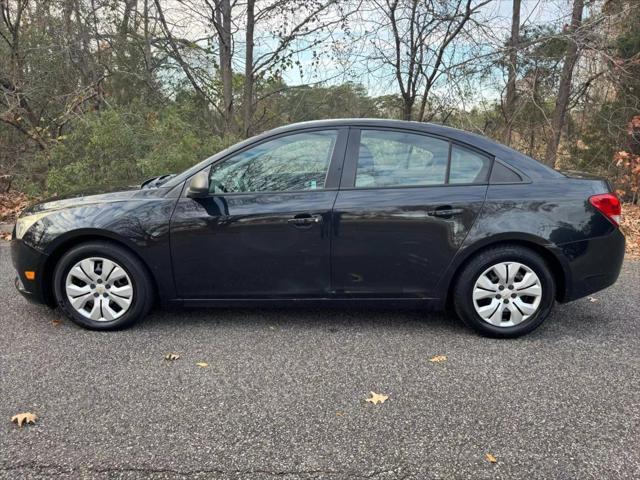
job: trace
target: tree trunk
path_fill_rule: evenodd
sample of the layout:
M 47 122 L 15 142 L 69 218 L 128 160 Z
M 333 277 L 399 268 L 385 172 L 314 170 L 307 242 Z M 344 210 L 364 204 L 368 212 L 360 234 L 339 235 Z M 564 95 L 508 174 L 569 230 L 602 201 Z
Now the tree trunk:
M 514 0 L 512 17 L 511 34 L 509 45 L 508 76 L 507 88 L 504 109 L 505 122 L 504 143 L 510 146 L 512 137 L 512 129 L 516 106 L 516 84 L 517 60 L 520 25 L 520 18 L 521 0 Z
M 217 18 L 216 20 L 219 26 L 218 31 L 220 54 L 219 52 L 223 92 L 223 112 L 225 127 L 225 133 L 230 133 L 233 129 L 234 106 L 233 101 L 232 39 L 231 26 L 232 21 L 231 16 L 231 5 L 230 0 L 218 0 L 217 5 L 216 14 Z
M 246 41 L 245 62 L 245 73 L 243 97 L 243 133 L 245 137 L 249 137 L 253 132 L 252 120 L 253 118 L 253 96 L 254 82 L 253 61 L 255 14 L 255 0 L 247 0 L 247 19 L 245 37 Z
M 403 96 L 402 115 L 402 119 L 406 121 L 411 121 L 412 119 L 413 107 L 414 101 L 415 99 L 409 96 Z
M 555 108 L 551 120 L 551 137 L 548 141 L 545 156 L 545 163 L 551 167 L 555 167 L 557 152 L 563 127 L 566 119 L 566 113 L 571 91 L 571 86 L 574 68 L 578 58 L 579 52 L 577 40 L 574 35 L 581 25 L 584 6 L 584 0 L 574 0 L 572 14 L 571 23 L 566 33 L 569 39 L 569 44 L 565 56 Z

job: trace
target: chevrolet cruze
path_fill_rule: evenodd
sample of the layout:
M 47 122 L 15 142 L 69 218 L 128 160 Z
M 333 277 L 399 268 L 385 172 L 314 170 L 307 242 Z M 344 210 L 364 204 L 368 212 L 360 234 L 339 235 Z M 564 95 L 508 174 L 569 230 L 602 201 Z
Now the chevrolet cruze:
M 27 297 L 60 308 L 72 321 L 86 328 L 104 330 L 126 327 L 141 319 L 153 305 L 214 306 L 305 303 L 388 304 L 441 309 L 450 305 L 464 322 L 484 335 L 512 338 L 534 330 L 547 318 L 555 302 L 569 302 L 615 283 L 624 257 L 624 238 L 618 227 L 621 211 L 620 202 L 604 179 L 555 171 L 518 152 L 477 135 L 437 125 L 399 121 L 354 119 L 310 122 L 281 127 L 238 144 L 177 175 L 163 175 L 122 191 L 49 201 L 30 207 L 16 222 L 12 244 L 17 289 Z

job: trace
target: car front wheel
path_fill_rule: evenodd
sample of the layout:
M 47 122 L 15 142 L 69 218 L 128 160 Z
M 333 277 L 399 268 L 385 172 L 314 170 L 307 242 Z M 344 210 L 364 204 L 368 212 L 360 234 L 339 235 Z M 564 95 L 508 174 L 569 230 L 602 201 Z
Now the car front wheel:
M 530 332 L 542 324 L 552 309 L 555 297 L 555 284 L 553 276 L 545 260 L 536 252 L 520 246 L 502 246 L 480 252 L 465 266 L 458 277 L 454 293 L 454 306 L 459 317 L 468 325 L 482 334 L 494 337 L 517 337 Z
M 110 330 L 124 328 L 144 317 L 151 306 L 153 298 L 149 277 L 140 260 L 127 250 L 109 242 L 91 242 L 76 246 L 64 254 L 57 264 L 54 276 L 55 295 L 58 305 L 73 322 L 83 327 L 96 330 Z

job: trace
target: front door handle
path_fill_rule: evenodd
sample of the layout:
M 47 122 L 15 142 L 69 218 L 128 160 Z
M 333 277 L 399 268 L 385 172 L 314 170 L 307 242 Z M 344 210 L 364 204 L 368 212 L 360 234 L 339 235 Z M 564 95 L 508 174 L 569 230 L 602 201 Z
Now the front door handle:
M 308 228 L 315 224 L 320 224 L 324 221 L 322 215 L 318 214 L 310 215 L 312 214 L 299 214 L 292 218 L 287 220 L 287 223 L 297 228 Z
M 464 210 L 461 208 L 453 208 L 447 205 L 448 206 L 442 206 L 435 209 L 429 212 L 429 215 L 441 218 L 450 218 L 455 215 L 461 214 Z

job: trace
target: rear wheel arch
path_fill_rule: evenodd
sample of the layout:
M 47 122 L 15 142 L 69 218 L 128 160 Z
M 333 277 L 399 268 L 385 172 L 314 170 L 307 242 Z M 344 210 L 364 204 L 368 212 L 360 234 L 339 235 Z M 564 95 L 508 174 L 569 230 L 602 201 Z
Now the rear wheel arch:
M 445 303 L 447 307 L 452 307 L 453 292 L 460 274 L 468 263 L 471 262 L 474 257 L 483 252 L 494 248 L 501 247 L 515 246 L 528 249 L 540 255 L 545 261 L 554 277 L 556 286 L 555 299 L 561 302 L 565 296 L 567 281 L 567 273 L 560 260 L 555 253 L 541 243 L 531 239 L 502 239 L 494 241 L 488 242 L 475 246 L 475 248 L 470 247 L 464 252 L 464 256 L 457 261 L 449 276 L 446 289 L 444 290 L 446 295 Z
M 47 306 L 56 307 L 56 302 L 53 283 L 56 267 L 64 254 L 73 248 L 83 244 L 97 241 L 112 244 L 126 250 L 137 258 L 143 266 L 146 271 L 148 278 L 151 279 L 154 296 L 158 297 L 159 287 L 156 279 L 151 270 L 143 258 L 125 242 L 109 236 L 94 234 L 84 234 L 67 238 L 55 246 L 55 247 L 48 256 L 44 265 L 43 293 Z

